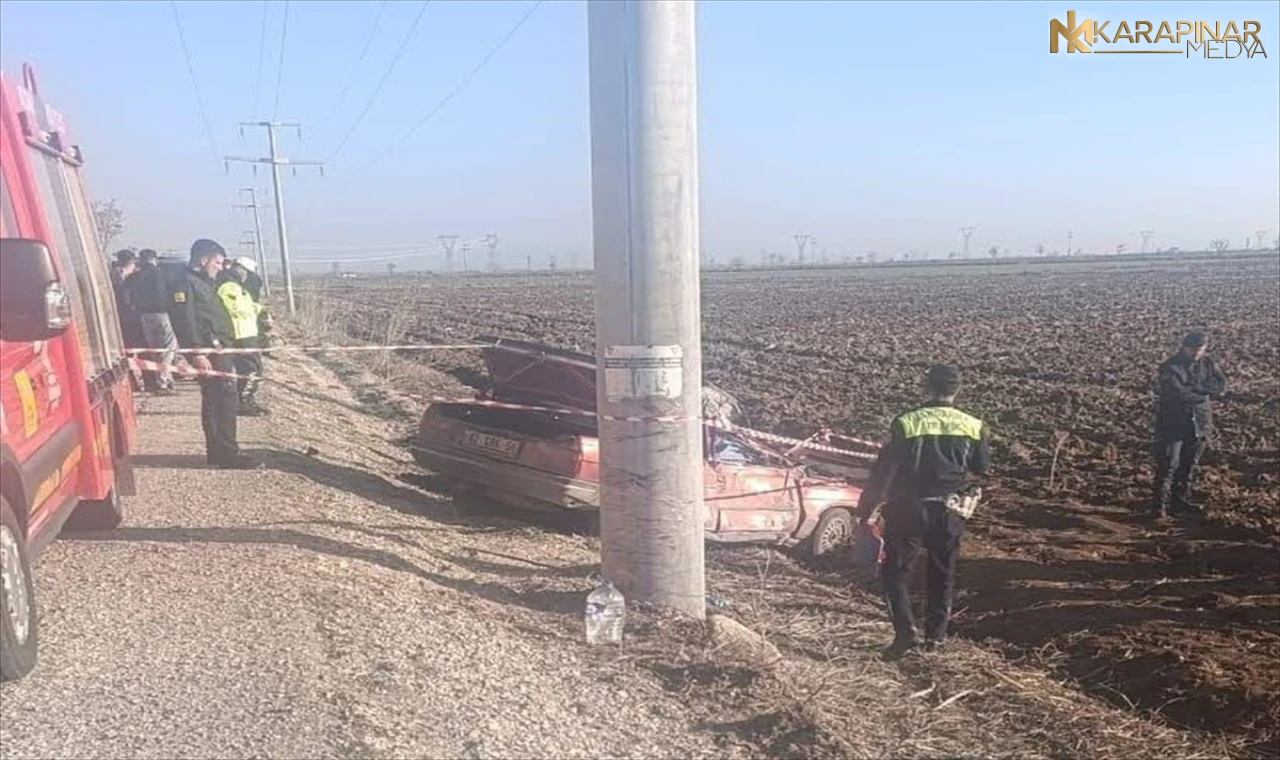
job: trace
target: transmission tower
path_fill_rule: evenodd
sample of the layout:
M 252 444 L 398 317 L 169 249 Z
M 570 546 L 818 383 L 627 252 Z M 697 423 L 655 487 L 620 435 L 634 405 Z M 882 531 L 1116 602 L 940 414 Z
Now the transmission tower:
M 446 271 L 451 273 L 454 269 L 454 249 L 458 236 L 456 235 L 439 235 L 438 238 L 445 251 L 446 267 Z
M 1142 242 L 1141 253 L 1146 253 L 1148 249 L 1148 243 L 1154 232 L 1153 230 L 1140 230 L 1139 232 L 1142 237 Z
M 468 254 L 472 245 L 468 242 L 463 244 L 461 248 L 463 272 L 468 273 L 469 272 L 468 259 Z
M 497 252 L 498 238 L 496 234 L 491 233 L 486 236 L 485 241 L 488 251 L 488 268 L 490 272 L 498 272 Z
M 795 234 L 794 238 L 797 245 L 798 253 L 798 264 L 803 267 L 805 263 L 805 253 L 808 243 L 813 239 L 811 235 L 807 234 Z
M 963 227 L 959 230 L 963 237 L 962 258 L 969 259 L 970 251 L 969 245 L 971 236 L 977 231 L 977 226 L 966 226 L 968 227 Z

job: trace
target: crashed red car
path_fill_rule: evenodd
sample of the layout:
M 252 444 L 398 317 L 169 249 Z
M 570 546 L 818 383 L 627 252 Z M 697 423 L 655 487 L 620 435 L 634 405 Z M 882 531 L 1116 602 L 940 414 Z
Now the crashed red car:
M 594 411 L 596 404 L 596 371 L 594 357 L 530 343 L 503 341 L 483 351 L 491 382 L 485 397 L 474 402 L 436 403 L 424 412 L 412 451 L 418 464 L 441 475 L 451 488 L 525 509 L 596 510 L 599 505 L 599 448 L 595 418 L 573 410 Z M 791 546 L 805 542 L 814 555 L 824 555 L 848 543 L 853 531 L 853 513 L 862 489 L 848 482 L 866 474 L 854 464 L 848 479 L 814 475 L 790 457 L 735 434 L 707 426 L 704 439 L 705 525 L 708 540 L 719 542 L 767 542 Z M 503 408 L 485 404 L 484 400 L 530 406 L 563 408 L 564 412 Z

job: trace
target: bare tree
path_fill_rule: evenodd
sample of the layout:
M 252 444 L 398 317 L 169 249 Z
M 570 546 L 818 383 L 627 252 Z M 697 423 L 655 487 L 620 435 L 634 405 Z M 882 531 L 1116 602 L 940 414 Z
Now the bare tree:
M 998 245 L 992 245 L 988 251 L 989 255 L 992 259 L 999 257 L 1000 251 Z
M 1035 251 L 1038 256 L 1045 256 L 1046 247 L 1043 243 L 1039 243 L 1036 247 Z
M 1211 240 L 1209 246 L 1219 254 L 1222 254 L 1229 246 L 1229 240 L 1218 238 Z
M 395 262 L 387 262 L 386 266 L 388 275 L 390 276 L 394 276 L 397 266 Z
M 730 268 L 734 270 L 740 270 L 744 268 L 745 264 L 745 258 L 741 255 L 737 255 L 730 260 Z
M 125 215 L 117 199 L 112 198 L 104 201 L 93 201 L 92 206 L 92 211 L 102 249 L 108 249 L 113 241 L 117 239 L 125 228 Z

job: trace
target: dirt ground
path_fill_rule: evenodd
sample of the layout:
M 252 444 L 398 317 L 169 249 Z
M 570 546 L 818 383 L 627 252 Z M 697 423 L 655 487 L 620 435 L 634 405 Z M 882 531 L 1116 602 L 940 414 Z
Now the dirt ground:
M 1077 689 L 1117 709 L 1230 747 L 1233 755 L 1280 756 L 1280 331 L 1280 262 L 1272 258 L 1155 262 L 892 268 L 708 275 L 703 286 L 704 363 L 707 380 L 739 396 L 755 428 L 805 436 L 821 426 L 871 436 L 883 435 L 893 414 L 916 401 L 923 368 L 936 360 L 957 363 L 968 380 L 961 404 L 990 422 L 998 461 L 989 504 L 974 518 L 963 556 L 956 633 L 977 645 L 965 657 L 985 654 Z M 589 275 L 564 274 L 308 281 L 303 309 L 315 336 L 381 343 L 472 339 L 486 334 L 593 350 L 593 295 Z M 758 626 L 826 672 L 840 672 L 846 657 L 861 663 L 868 636 L 832 640 L 831 629 L 884 633 L 867 625 L 879 615 L 871 587 L 797 565 L 791 557 L 765 548 L 713 553 L 713 582 Z M 1209 509 L 1204 521 L 1156 522 L 1148 515 L 1153 371 L 1186 330 L 1208 329 L 1213 351 L 1229 376 L 1230 392 L 1217 406 L 1218 436 L 1206 460 L 1197 496 Z M 369 360 L 369 400 L 381 399 L 389 386 L 416 393 L 466 394 L 484 386 L 479 357 L 465 351 Z M 1113 754 L 1095 737 L 1061 751 Z

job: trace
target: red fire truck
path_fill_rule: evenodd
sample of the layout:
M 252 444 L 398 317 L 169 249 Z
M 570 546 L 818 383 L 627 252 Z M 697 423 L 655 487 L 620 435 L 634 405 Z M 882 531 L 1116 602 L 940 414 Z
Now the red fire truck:
M 23 677 L 36 665 L 38 626 L 31 563 L 66 524 L 89 530 L 113 529 L 122 520 L 120 497 L 134 493 L 129 456 L 135 437 L 135 416 L 129 375 L 110 278 L 83 183 L 81 150 L 72 143 L 63 116 L 42 101 L 33 71 L 24 66 L 21 85 L 0 75 L 0 574 L 0 681 Z

